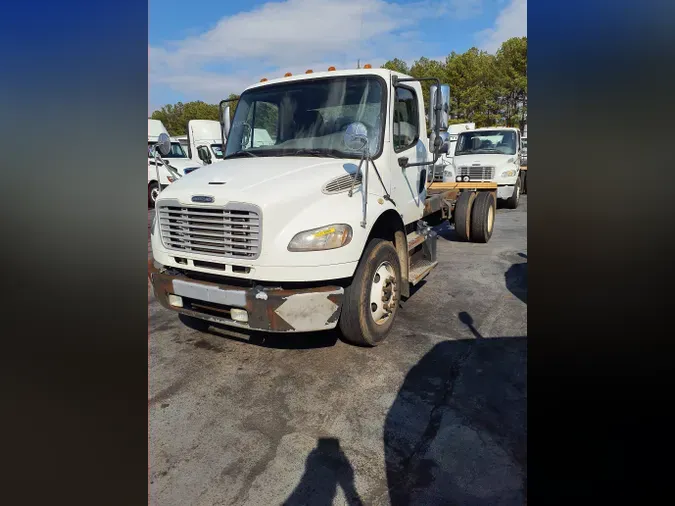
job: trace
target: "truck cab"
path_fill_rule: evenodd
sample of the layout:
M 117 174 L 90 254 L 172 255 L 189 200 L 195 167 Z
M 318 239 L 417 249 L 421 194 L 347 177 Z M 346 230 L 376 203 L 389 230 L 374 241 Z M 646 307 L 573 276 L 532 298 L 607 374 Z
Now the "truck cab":
M 217 161 L 222 160 L 223 156 L 222 150 L 223 146 L 223 140 L 221 137 L 221 126 L 219 122 L 214 120 L 189 120 L 187 127 L 187 135 L 185 136 L 188 155 L 192 160 L 203 165 L 207 165 Z
M 520 130 L 516 128 L 498 127 L 487 127 L 464 131 L 458 134 L 457 140 L 453 154 L 449 157 L 450 163 L 445 170 L 459 182 L 475 181 L 480 182 L 489 181 L 497 183 L 497 198 L 505 202 L 507 208 L 515 209 L 518 205 L 522 184 L 520 176 L 522 145 Z
M 239 98 L 232 122 L 229 107 L 221 108 L 221 126 L 227 139 L 223 159 L 206 166 L 166 188 L 157 199 L 157 216 L 151 228 L 152 258 L 148 263 L 149 276 L 159 302 L 193 324 L 215 323 L 270 332 L 304 332 L 338 328 L 348 341 L 372 347 L 382 342 L 391 330 L 400 302 L 437 264 L 435 249 L 436 233 L 421 219 L 430 212 L 440 212 L 444 201 L 427 195 L 427 174 L 435 161 L 448 147 L 439 132 L 447 123 L 449 87 L 437 85 L 431 89 L 432 135 L 428 139 L 421 81 L 396 72 L 369 68 L 338 71 L 333 70 L 262 81 L 247 88 Z
M 161 120 L 152 119 L 148 119 L 148 206 L 155 206 L 156 199 L 162 189 L 173 183 L 176 179 L 162 164 L 157 168 L 155 164 L 155 146 L 161 134 L 169 135 Z M 188 158 L 186 153 L 178 139 L 172 139 L 170 152 L 162 157 L 181 175 L 185 175 L 195 170 L 200 166 Z

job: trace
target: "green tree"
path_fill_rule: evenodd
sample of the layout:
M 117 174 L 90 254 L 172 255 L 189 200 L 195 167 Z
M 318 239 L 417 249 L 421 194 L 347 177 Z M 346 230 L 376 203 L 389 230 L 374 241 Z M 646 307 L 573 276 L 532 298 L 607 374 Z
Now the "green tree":
M 187 124 L 190 120 L 197 119 L 203 119 L 218 120 L 219 116 L 218 109 L 218 105 L 210 104 L 200 101 L 194 101 L 183 104 L 181 101 L 174 105 L 168 104 L 153 112 L 151 118 L 161 120 L 164 125 L 171 136 L 176 136 L 185 135 L 187 131 Z
M 390 70 L 400 72 L 404 74 L 410 74 L 410 70 L 407 64 L 403 61 L 397 58 L 392 59 L 394 60 L 390 60 L 383 64 L 381 68 Z
M 527 110 L 527 37 L 513 38 L 506 40 L 497 52 L 496 61 L 497 73 L 499 77 L 501 90 L 501 103 L 505 122 L 508 127 L 517 125 L 523 131 Z

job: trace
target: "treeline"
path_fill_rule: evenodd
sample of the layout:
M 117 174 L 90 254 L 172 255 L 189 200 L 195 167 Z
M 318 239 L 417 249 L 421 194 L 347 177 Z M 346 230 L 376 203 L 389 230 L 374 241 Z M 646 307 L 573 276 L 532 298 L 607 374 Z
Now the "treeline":
M 398 71 L 417 77 L 436 77 L 443 83 L 448 83 L 450 87 L 451 111 L 451 123 L 475 122 L 477 127 L 498 125 L 519 127 L 523 131 L 527 117 L 527 37 L 506 40 L 494 55 L 472 48 L 461 54 L 451 52 L 443 62 L 422 57 L 409 67 L 399 59 L 390 60 L 382 67 Z M 428 103 L 428 85 L 424 89 L 425 104 Z
M 475 122 L 477 127 L 494 125 L 515 126 L 523 130 L 527 119 L 527 37 L 506 40 L 494 55 L 473 47 L 462 54 L 451 52 L 443 62 L 422 57 L 410 67 L 402 60 L 396 58 L 385 63 L 382 67 L 402 72 L 415 77 L 437 77 L 441 82 L 450 84 L 451 110 L 451 123 Z M 187 122 L 192 119 L 219 119 L 218 105 L 196 101 L 185 103 L 179 102 L 174 105 L 166 105 L 152 113 L 152 118 L 161 120 L 172 136 L 185 135 Z M 423 86 L 424 102 L 428 104 L 428 86 Z M 231 103 L 231 114 L 236 106 L 236 101 Z M 230 94 L 228 98 L 235 98 L 236 94 Z

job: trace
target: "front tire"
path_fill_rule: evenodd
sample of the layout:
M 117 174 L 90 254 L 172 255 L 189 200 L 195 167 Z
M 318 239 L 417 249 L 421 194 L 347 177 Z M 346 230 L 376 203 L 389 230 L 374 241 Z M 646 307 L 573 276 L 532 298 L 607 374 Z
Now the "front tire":
M 512 196 L 506 200 L 506 208 L 511 209 L 516 209 L 518 206 L 521 190 L 521 179 L 519 176 L 514 186 L 514 190 Z
M 160 190 L 158 182 L 151 182 L 148 186 L 148 206 L 154 208 Z
M 398 310 L 401 291 L 401 269 L 397 251 L 391 242 L 380 239 L 373 239 L 367 246 L 350 285 L 345 289 L 344 300 L 339 323 L 340 329 L 345 340 L 357 345 L 373 347 L 382 343 L 390 332 Z

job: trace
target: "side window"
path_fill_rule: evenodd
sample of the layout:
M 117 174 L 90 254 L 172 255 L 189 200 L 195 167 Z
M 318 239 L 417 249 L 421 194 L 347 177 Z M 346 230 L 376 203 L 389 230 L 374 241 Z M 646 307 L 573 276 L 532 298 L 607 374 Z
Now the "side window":
M 274 144 L 276 141 L 278 125 L 279 110 L 276 104 L 268 102 L 255 102 L 253 106 L 249 108 L 247 122 L 253 129 L 249 137 L 245 147 L 260 147 Z
M 419 136 L 419 114 L 417 100 L 415 92 L 410 89 L 402 87 L 397 87 L 395 93 L 395 98 L 393 124 L 393 135 L 394 151 L 399 152 L 411 147 L 415 144 Z

